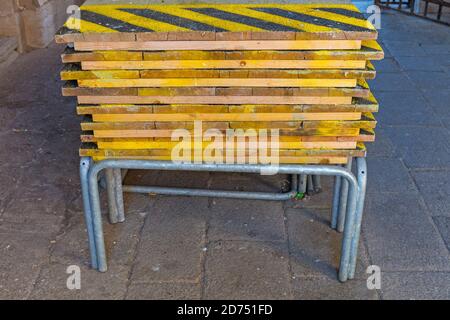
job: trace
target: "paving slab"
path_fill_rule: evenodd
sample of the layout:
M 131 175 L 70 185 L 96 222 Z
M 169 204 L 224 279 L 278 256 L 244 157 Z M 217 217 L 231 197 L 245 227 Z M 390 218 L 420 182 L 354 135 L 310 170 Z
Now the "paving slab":
M 393 58 L 386 58 L 386 56 L 383 60 L 373 61 L 371 62 L 374 66 L 377 73 L 378 74 L 382 73 L 401 72 L 400 67 L 397 61 Z
M 390 126 L 408 125 L 421 126 L 441 126 L 441 122 L 435 115 L 434 111 L 427 103 L 427 102 L 420 92 L 416 91 L 415 92 L 407 91 L 403 92 L 399 91 L 384 91 L 386 92 L 381 92 L 376 95 L 378 101 L 380 105 L 379 111 L 375 116 L 381 127 Z
M 46 261 L 51 244 L 48 238 L 40 235 L 23 233 L 11 231 L 9 232 L 0 232 L 0 253 L 2 258 L 0 260 L 0 299 L 27 299 L 38 276 L 41 268 Z
M 432 215 L 437 216 L 446 216 L 450 217 L 450 171 L 417 171 L 413 173 L 414 179 L 425 202 Z
M 431 89 L 424 89 L 423 93 L 426 99 L 430 105 L 434 110 L 437 116 L 441 119 L 444 126 L 448 129 L 450 129 L 450 109 L 448 106 L 448 101 L 450 101 L 450 89 L 446 88 L 446 89 L 435 90 Z
M 450 136 L 448 132 L 445 128 L 431 127 L 385 127 L 386 131 L 396 147 L 396 155 L 402 158 L 408 168 L 418 168 L 422 169 L 429 168 L 446 168 L 450 167 Z
M 365 280 L 353 280 L 342 283 L 326 278 L 297 278 L 293 281 L 294 299 L 303 300 L 376 300 L 380 298 L 376 290 L 370 290 L 367 288 L 367 284 Z
M 450 77 L 446 66 L 441 65 L 440 68 L 443 71 L 407 71 L 406 74 L 417 87 L 421 91 L 425 90 L 430 89 L 435 92 L 436 91 L 448 89 L 450 86 Z
M 367 160 L 368 165 L 367 186 L 367 193 L 370 194 L 398 192 L 401 193 L 413 193 L 417 191 L 413 181 L 405 167 L 399 159 L 376 157 L 373 158 L 369 157 Z
M 69 289 L 67 286 L 68 277 L 74 273 L 67 273 L 68 269 L 71 265 L 59 263 L 51 263 L 44 266 L 29 298 L 39 300 L 60 300 L 64 299 L 71 300 L 82 300 L 103 299 L 112 300 L 123 299 L 125 294 L 127 283 L 127 277 L 129 272 L 129 268 L 121 266 L 111 266 L 107 272 L 99 272 L 83 265 L 78 266 L 80 269 L 80 289 Z
M 385 34 L 380 36 L 384 45 L 388 48 L 389 52 L 396 58 L 404 56 L 411 56 L 426 57 L 428 54 L 417 41 L 401 40 L 395 39 L 391 40 L 386 38 L 389 36 Z M 393 35 L 391 36 L 400 38 L 405 37 L 403 33 L 398 33 L 394 30 L 391 29 L 386 32 Z M 415 39 L 413 35 L 407 33 L 407 39 Z
M 375 97 L 380 91 L 415 91 L 416 89 L 413 83 L 402 73 L 380 73 L 374 80 L 370 80 L 369 83 L 370 87 L 374 93 Z
M 205 246 L 206 218 L 208 211 L 208 200 L 204 198 L 174 197 L 159 197 L 147 216 L 141 234 L 131 280 L 136 282 L 179 281 L 200 282 L 201 274 Z
M 284 203 L 276 201 L 256 201 L 232 199 L 223 199 L 213 198 L 210 205 L 211 211 L 211 216 L 209 220 L 208 237 L 209 241 L 226 240 L 251 240 L 274 241 L 286 241 L 283 204 Z
M 209 243 L 207 252 L 205 270 L 204 299 L 229 299 L 233 300 L 240 299 L 285 299 L 292 298 L 290 275 L 289 274 L 289 261 L 286 245 L 278 242 L 220 241 Z
M 430 59 L 424 59 L 424 57 L 418 56 L 396 56 L 396 60 L 400 66 L 401 69 L 405 71 L 428 71 L 426 72 L 435 71 L 443 71 L 442 66 L 437 61 Z
M 388 135 L 385 131 L 381 125 L 376 130 L 376 135 L 375 142 L 373 142 L 366 144 L 367 151 L 370 158 L 379 157 L 386 157 L 386 158 L 394 156 L 394 148 L 393 144 Z
M 450 299 L 450 273 L 446 272 L 387 272 L 382 274 L 381 287 L 383 299 L 396 300 L 446 300 Z
M 422 47 L 424 51 L 430 54 L 450 54 L 450 44 L 444 44 L 446 43 L 442 44 L 422 44 L 421 48 Z
M 136 247 L 139 240 L 139 234 L 145 219 L 138 214 L 127 214 L 125 223 L 109 224 L 105 216 L 103 220 L 103 226 L 105 234 L 105 240 L 106 252 L 109 266 L 130 266 L 134 259 Z M 55 238 L 50 261 L 57 263 L 85 265 L 89 267 L 90 263 L 89 248 L 87 238 L 87 233 L 83 213 L 80 212 L 72 215 L 68 222 L 64 232 Z
M 34 233 L 42 233 L 49 234 L 58 232 L 65 215 L 65 207 L 64 196 L 60 189 L 50 186 L 46 186 L 38 188 L 34 187 L 15 191 L 9 203 L 3 211 L 0 221 L 0 228 L 5 229 L 7 225 L 12 230 Z
M 383 194 L 373 193 L 367 199 L 363 227 L 369 255 L 373 264 L 379 266 L 382 272 L 393 271 L 450 271 L 450 256 L 440 235 L 434 225 L 431 218 L 418 200 L 418 195 L 409 193 Z
M 445 243 L 449 251 L 450 249 L 450 217 L 442 216 L 437 216 L 439 217 L 434 217 L 433 219 Z
M 337 275 L 340 259 L 340 253 L 342 241 L 342 235 L 334 230 L 330 229 L 330 210 L 310 209 L 297 210 L 289 209 L 287 211 L 288 222 L 289 244 L 290 260 L 292 273 L 294 277 L 320 277 L 330 279 L 338 283 Z M 365 252 L 364 247 L 360 246 L 358 258 L 357 270 L 355 276 L 357 278 L 366 278 L 365 271 L 368 265 L 368 260 Z
M 199 300 L 201 297 L 201 286 L 197 283 L 181 283 L 163 282 L 161 283 L 131 283 L 128 288 L 127 291 L 126 299 L 131 300 Z

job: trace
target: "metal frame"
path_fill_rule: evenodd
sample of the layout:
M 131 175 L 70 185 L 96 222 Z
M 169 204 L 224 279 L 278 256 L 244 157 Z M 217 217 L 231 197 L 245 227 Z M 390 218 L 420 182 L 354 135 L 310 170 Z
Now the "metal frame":
M 131 160 L 105 160 L 94 163 L 90 157 L 82 157 L 80 163 L 80 175 L 83 201 L 89 241 L 91 263 L 91 267 L 102 272 L 107 271 L 107 265 L 100 204 L 98 175 L 104 169 L 108 197 L 109 219 L 111 223 L 121 222 L 125 220 L 123 201 L 123 192 L 132 192 L 170 195 L 201 196 L 269 200 L 286 200 L 294 198 L 301 189 L 306 176 L 324 175 L 336 177 L 332 211 L 331 227 L 343 233 L 342 246 L 338 278 L 342 282 L 354 278 L 360 229 L 364 204 L 367 171 L 365 158 L 356 158 L 356 177 L 351 171 L 351 164 L 344 167 L 339 166 L 311 165 L 294 165 L 282 164 L 274 168 L 276 173 L 292 175 L 291 191 L 283 193 L 247 192 L 198 189 L 123 185 L 121 169 L 167 170 L 172 171 L 197 171 L 259 173 L 272 167 L 254 164 L 212 164 L 178 163 L 166 161 Z

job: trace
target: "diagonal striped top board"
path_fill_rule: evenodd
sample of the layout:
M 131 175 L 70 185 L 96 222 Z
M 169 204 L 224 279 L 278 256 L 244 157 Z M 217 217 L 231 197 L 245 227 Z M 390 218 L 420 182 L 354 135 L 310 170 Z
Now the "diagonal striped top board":
M 104 4 L 100 5 L 85 5 L 81 7 L 80 19 L 71 16 L 57 35 L 59 42 L 83 41 L 82 34 L 151 33 L 170 33 L 177 34 L 179 40 L 195 40 L 187 35 L 201 32 L 206 40 L 219 40 L 213 34 L 220 33 L 248 33 L 250 38 L 229 40 L 244 40 L 257 39 L 250 34 L 273 33 L 271 39 L 298 40 L 309 34 L 306 38 L 313 39 L 315 34 L 320 34 L 320 39 L 376 39 L 377 33 L 374 27 L 354 5 L 350 4 L 188 4 L 172 5 L 126 4 Z M 166 35 L 167 38 L 161 37 L 156 40 L 175 40 Z M 78 34 L 80 38 L 72 38 Z M 96 40 L 91 37 L 89 41 Z

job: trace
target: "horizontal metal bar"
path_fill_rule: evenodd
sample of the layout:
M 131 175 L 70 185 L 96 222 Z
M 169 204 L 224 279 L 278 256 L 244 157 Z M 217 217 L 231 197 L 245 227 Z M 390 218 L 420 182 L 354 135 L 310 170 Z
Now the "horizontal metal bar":
M 104 160 L 94 164 L 91 170 L 91 175 L 96 175 L 102 170 L 106 168 L 138 169 L 147 170 L 189 171 L 234 172 L 259 173 L 269 172 L 273 172 L 277 174 L 295 174 L 318 175 L 332 176 L 337 175 L 347 179 L 357 187 L 357 181 L 353 174 L 348 170 L 339 166 L 309 165 L 295 165 L 281 164 L 277 166 L 273 166 L 257 164 L 219 164 L 197 163 L 179 163 L 168 161 L 124 160 Z
M 126 192 L 167 195 L 188 196 L 219 197 L 226 198 L 265 200 L 272 200 L 276 201 L 292 199 L 296 196 L 296 191 L 292 191 L 285 193 L 250 192 L 242 191 L 211 190 L 203 189 L 183 188 L 161 187 L 127 185 L 123 185 L 123 191 Z

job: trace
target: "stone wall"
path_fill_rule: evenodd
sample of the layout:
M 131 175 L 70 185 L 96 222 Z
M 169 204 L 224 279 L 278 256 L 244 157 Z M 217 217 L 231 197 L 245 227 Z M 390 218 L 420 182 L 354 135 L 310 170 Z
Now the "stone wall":
M 80 5 L 85 0 L 0 0 L 0 36 L 12 36 L 18 38 L 19 48 L 20 51 L 29 50 L 35 48 L 41 48 L 47 46 L 53 39 L 55 33 L 64 23 L 67 17 L 66 10 L 69 5 L 75 4 Z

